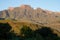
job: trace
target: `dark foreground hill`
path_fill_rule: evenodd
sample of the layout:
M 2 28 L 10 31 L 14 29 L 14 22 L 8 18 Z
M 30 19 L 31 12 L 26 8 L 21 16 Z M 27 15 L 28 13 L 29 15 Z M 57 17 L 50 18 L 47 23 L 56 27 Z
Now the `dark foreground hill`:
M 3 23 L 1 20 L 0 25 L 0 40 L 60 40 L 60 35 L 59 34 L 60 32 L 55 29 L 53 29 L 49 27 L 35 24 L 29 23 L 24 22 L 26 23 L 23 22 L 16 22 L 18 23 L 10 21 L 8 21 L 10 22 L 6 21 Z

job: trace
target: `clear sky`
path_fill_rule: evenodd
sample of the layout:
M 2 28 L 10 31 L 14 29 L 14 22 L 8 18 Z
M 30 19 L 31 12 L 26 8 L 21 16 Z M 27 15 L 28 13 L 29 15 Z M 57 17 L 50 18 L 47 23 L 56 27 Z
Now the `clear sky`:
M 59 11 L 60 13 L 60 0 L 0 0 L 0 11 L 6 9 L 8 9 L 8 7 L 17 7 L 23 4 L 31 5 L 33 8 L 41 7 L 39 8 L 50 10 L 55 11 Z

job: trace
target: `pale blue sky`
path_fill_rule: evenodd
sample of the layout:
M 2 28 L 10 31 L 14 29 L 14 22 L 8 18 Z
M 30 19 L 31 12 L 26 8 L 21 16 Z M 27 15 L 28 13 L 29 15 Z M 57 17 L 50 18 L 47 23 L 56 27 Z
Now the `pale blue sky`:
M 33 8 L 41 7 L 39 8 L 50 10 L 55 11 L 59 11 L 60 13 L 60 0 L 0 0 L 0 11 L 5 9 L 9 9 L 7 8 L 11 6 L 12 7 L 17 7 L 23 4 L 31 5 Z

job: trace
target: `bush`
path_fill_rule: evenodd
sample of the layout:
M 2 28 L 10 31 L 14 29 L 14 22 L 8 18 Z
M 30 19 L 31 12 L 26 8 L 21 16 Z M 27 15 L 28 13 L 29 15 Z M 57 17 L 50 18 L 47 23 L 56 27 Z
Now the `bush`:
M 26 37 L 31 37 L 32 36 L 31 33 L 32 35 L 32 30 L 27 26 L 23 26 L 21 30 L 21 34 L 22 34 Z

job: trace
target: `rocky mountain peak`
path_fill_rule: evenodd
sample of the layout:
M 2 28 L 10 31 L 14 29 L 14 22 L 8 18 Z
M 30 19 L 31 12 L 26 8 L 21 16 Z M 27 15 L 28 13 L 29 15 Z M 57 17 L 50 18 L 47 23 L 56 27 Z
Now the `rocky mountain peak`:
M 31 6 L 27 5 L 21 5 L 20 8 L 26 9 L 24 8 L 28 9 L 33 8 Z
M 11 11 L 15 9 L 12 7 L 7 8 Z
M 10 7 L 9 8 L 9 9 L 5 11 L 3 11 L 1 12 L 0 10 L 0 16 L 1 14 L 0 18 L 3 18 L 1 17 L 7 18 L 8 17 L 10 19 L 14 19 L 20 21 L 21 20 L 26 21 L 24 20 L 28 21 L 26 20 L 39 23 L 47 23 L 45 22 L 49 23 L 56 22 L 58 20 L 60 20 L 60 11 L 59 14 L 57 12 L 47 11 L 49 10 L 44 10 L 40 8 L 34 9 L 30 6 L 28 5 L 22 5 L 19 7 L 14 7 L 16 8 Z M 11 11 L 8 11 L 9 10 Z M 12 12 L 12 10 L 13 10 L 13 11 Z

